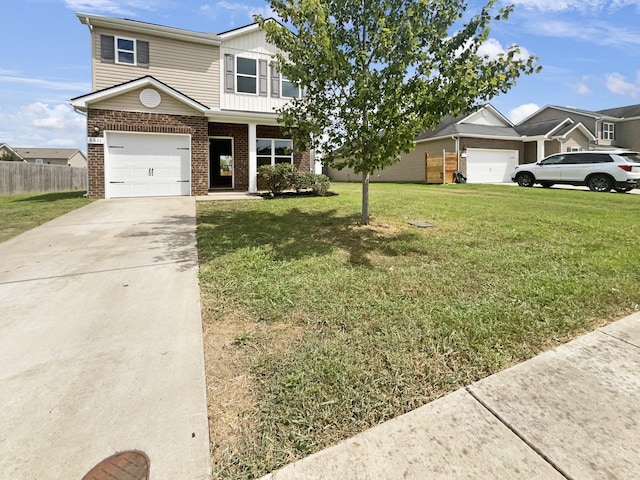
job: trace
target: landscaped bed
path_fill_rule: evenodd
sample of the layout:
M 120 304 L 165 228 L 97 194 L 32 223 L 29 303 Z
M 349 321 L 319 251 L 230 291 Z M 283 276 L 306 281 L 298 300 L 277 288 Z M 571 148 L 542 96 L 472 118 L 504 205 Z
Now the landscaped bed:
M 601 194 L 575 190 L 520 189 L 505 186 L 372 184 L 371 189 L 372 226 L 359 226 L 360 184 L 333 184 L 334 197 L 280 198 L 272 201 L 203 202 L 198 204 L 198 237 L 214 479 L 254 478 L 459 388 L 640 308 L 639 204 L 637 195 Z M 436 226 L 422 229 L 406 224 L 412 220 L 423 220 Z

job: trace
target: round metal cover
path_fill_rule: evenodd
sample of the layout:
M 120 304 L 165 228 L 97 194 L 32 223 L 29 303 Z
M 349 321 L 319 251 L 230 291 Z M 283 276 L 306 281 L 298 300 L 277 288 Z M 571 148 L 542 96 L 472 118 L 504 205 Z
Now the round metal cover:
M 149 472 L 149 460 L 144 453 L 137 451 L 126 451 L 114 455 L 102 461 L 84 476 L 82 480 L 148 480 Z
M 142 90 L 139 95 L 139 99 L 142 104 L 143 105 L 148 108 L 155 108 L 160 105 L 161 101 L 161 96 L 159 92 L 153 89 L 147 89 Z

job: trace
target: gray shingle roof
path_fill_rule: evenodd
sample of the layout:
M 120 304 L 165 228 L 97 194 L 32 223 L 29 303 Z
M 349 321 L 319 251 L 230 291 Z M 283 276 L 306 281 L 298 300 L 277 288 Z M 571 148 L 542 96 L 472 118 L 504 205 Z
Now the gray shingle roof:
M 597 111 L 602 115 L 614 117 L 619 118 L 640 117 L 640 104 L 636 105 L 621 107 L 608 109 Z
M 78 152 L 78 149 L 64 148 L 14 148 L 14 151 L 24 159 L 34 159 L 38 158 L 47 159 L 68 159 Z

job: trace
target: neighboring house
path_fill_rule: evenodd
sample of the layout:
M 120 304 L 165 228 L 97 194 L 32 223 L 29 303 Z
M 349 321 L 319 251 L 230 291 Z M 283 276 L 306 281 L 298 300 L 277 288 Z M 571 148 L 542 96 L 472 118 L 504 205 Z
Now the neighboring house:
M 428 130 L 415 139 L 416 147 L 412 152 L 402 155 L 397 163 L 371 175 L 371 181 L 406 182 L 425 182 L 427 178 L 427 157 L 441 159 L 444 152 L 457 154 L 457 168 L 467 176 L 469 182 L 480 183 L 496 183 L 510 181 L 509 175 L 523 156 L 524 146 L 520 135 L 509 120 L 488 103 L 472 113 L 461 115 L 455 118 L 447 117 L 433 130 Z M 327 173 L 333 181 L 361 181 L 361 175 L 356 174 L 350 169 L 337 170 L 330 167 Z M 449 182 L 453 181 L 452 171 L 445 180 Z
M 603 110 L 596 112 L 565 107 L 547 106 L 515 125 L 488 103 L 469 114 L 461 115 L 455 118 L 447 117 L 433 130 L 429 130 L 415 138 L 416 148 L 408 154 L 402 154 L 399 161 L 391 166 L 373 173 L 371 181 L 408 182 L 430 182 L 428 172 L 434 161 L 442 163 L 441 171 L 447 172 L 436 177 L 447 182 L 453 181 L 453 169 L 449 170 L 449 157 L 453 156 L 455 169 L 462 172 L 470 183 L 494 183 L 510 181 L 510 173 L 517 164 L 535 162 L 555 153 L 599 149 L 626 149 L 640 151 L 640 105 Z M 342 170 L 328 168 L 327 173 L 333 181 L 361 181 L 361 176 L 346 168 Z
M 20 161 L 25 162 L 25 160 L 9 145 L 5 143 L 0 143 L 0 160 L 7 161 Z
M 70 100 L 73 107 L 87 113 L 89 181 L 89 197 L 99 198 L 168 195 L 205 195 L 217 189 L 257 192 L 257 168 L 261 165 L 285 162 L 294 164 L 301 170 L 310 171 L 312 162 L 309 152 L 299 152 L 278 125 L 275 110 L 300 94 L 299 89 L 280 74 L 271 60 L 276 49 L 266 41 L 264 32 L 255 24 L 218 34 L 201 33 L 129 20 L 77 13 L 78 19 L 90 28 L 92 60 L 92 93 Z
M 547 105 L 522 121 L 517 126 L 518 131 L 527 137 L 524 141 L 530 143 L 524 153 L 526 160 L 532 162 L 543 158 L 553 153 L 564 151 L 610 149 L 619 149 L 640 150 L 640 105 L 635 105 L 597 111 L 592 111 L 576 108 Z M 553 135 L 557 136 L 567 121 L 571 121 L 576 126 L 581 124 L 583 128 L 574 128 L 572 134 L 572 142 L 568 141 L 561 144 L 557 142 L 558 138 L 545 137 L 541 140 L 540 135 L 545 129 Z
M 17 154 L 27 162 L 31 163 L 47 165 L 72 166 L 72 167 L 87 168 L 87 159 L 83 152 L 77 149 L 63 148 L 17 148 L 13 148 Z

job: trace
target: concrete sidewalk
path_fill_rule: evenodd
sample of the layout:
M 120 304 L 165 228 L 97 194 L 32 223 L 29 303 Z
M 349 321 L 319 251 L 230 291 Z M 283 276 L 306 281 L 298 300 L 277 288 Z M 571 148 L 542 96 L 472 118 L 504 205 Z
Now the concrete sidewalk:
M 375 427 L 340 444 L 299 461 L 263 478 L 267 480 L 336 479 L 346 480 L 393 479 L 531 479 L 570 480 L 640 479 L 640 312 L 455 392 L 414 411 Z
M 10 479 L 80 479 L 105 457 L 126 450 L 141 450 L 150 458 L 150 480 L 204 479 L 209 477 L 210 466 L 195 232 L 195 199 L 181 197 L 98 201 L 0 244 L 0 477 Z

